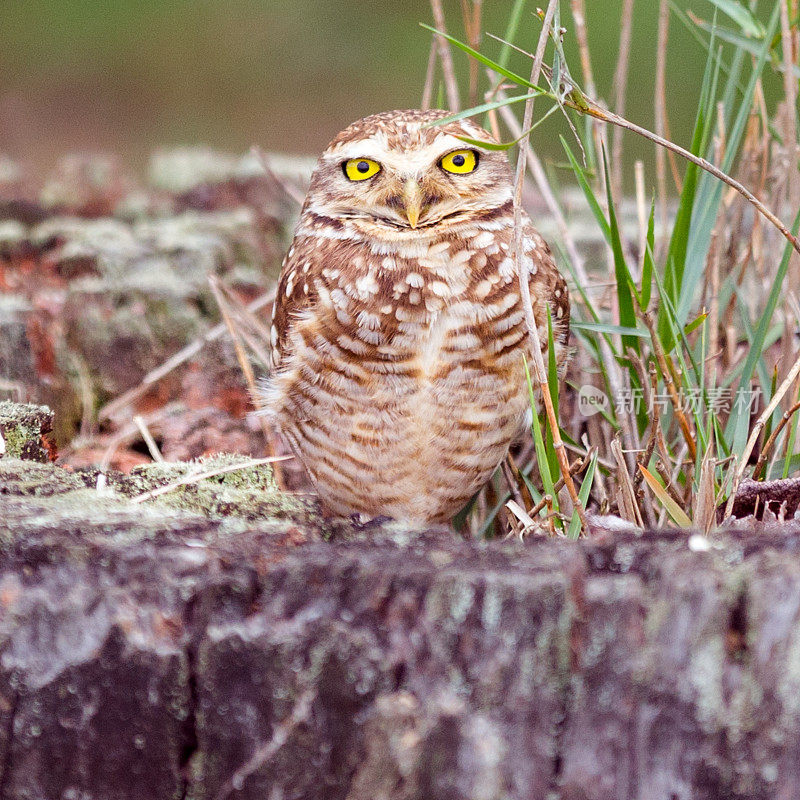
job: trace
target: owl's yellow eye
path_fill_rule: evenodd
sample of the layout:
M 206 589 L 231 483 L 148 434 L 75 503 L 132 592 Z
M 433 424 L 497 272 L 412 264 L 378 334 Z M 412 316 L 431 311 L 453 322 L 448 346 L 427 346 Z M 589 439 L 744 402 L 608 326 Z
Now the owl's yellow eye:
M 368 179 L 377 174 L 381 169 L 380 164 L 373 160 L 366 158 L 349 159 L 343 166 L 344 172 L 347 178 L 352 181 L 360 181 Z
M 459 174 L 465 174 L 473 172 L 476 168 L 478 164 L 478 155 L 476 151 L 468 149 L 452 151 L 446 155 L 441 159 L 440 164 L 441 168 L 450 173 Z

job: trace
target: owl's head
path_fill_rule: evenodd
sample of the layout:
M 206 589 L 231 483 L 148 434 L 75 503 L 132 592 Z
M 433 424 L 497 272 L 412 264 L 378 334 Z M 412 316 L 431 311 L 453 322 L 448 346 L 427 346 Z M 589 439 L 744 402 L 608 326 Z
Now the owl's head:
M 320 158 L 313 175 L 306 205 L 306 210 L 329 219 L 351 221 L 373 236 L 418 236 L 424 233 L 435 234 L 507 205 L 512 199 L 512 184 L 509 164 L 503 152 L 465 143 L 458 136 L 491 143 L 496 140 L 485 130 L 466 119 L 439 125 L 431 124 L 447 116 L 450 112 L 410 110 L 387 112 L 367 117 L 352 124 L 336 136 Z

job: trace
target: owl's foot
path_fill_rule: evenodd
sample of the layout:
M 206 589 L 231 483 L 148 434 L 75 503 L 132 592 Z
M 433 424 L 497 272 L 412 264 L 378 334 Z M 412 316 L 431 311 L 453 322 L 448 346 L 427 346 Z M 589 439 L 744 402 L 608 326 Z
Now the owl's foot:
M 355 513 L 350 515 L 349 519 L 354 529 L 360 531 L 368 531 L 372 529 L 381 527 L 385 523 L 393 521 L 393 518 L 386 515 L 379 515 L 375 517 L 371 517 L 367 514 L 363 513 Z

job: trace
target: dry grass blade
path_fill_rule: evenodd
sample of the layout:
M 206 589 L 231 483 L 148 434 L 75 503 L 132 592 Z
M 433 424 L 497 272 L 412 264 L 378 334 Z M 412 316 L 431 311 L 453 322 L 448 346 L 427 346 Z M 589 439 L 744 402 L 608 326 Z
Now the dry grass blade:
M 501 463 L 501 471 L 512 497 L 520 506 L 524 507 L 525 503 L 520 491 L 518 482 L 509 463 L 510 455 Z
M 540 527 L 537 523 L 524 509 L 519 503 L 514 500 L 508 500 L 506 503 L 506 508 L 523 526 L 518 530 L 518 534 L 522 539 L 529 532 Z
M 243 346 L 237 329 L 233 322 L 227 302 L 220 288 L 219 278 L 211 274 L 208 279 L 209 284 L 234 345 L 237 360 L 248 387 L 253 404 L 258 411 L 262 408 L 253 370 Z
M 522 472 L 515 461 L 511 453 L 509 451 L 504 462 L 507 467 L 517 488 L 519 496 L 521 499 L 521 505 L 526 508 L 530 508 L 533 504 L 533 499 L 524 479 Z M 524 456 L 524 451 L 520 455 Z
M 596 86 L 595 86 L 587 33 L 586 21 L 585 4 L 584 0 L 571 0 L 571 9 L 573 18 L 575 25 L 575 33 L 578 45 L 582 71 L 584 79 L 584 85 L 591 96 L 596 96 Z
M 772 398 L 758 419 L 753 427 L 737 466 L 726 507 L 723 522 L 731 516 L 737 490 L 748 464 L 749 458 L 762 431 L 767 421 L 775 410 L 800 373 L 800 358 L 798 358 L 784 380 L 776 390 Z
M 121 427 L 108 439 L 106 447 L 98 465 L 101 471 L 108 469 L 116 452 L 121 446 L 131 444 L 143 436 L 141 430 L 133 420 L 130 418 L 121 423 Z M 169 412 L 170 406 L 168 405 L 142 417 L 142 421 L 150 431 L 157 425 L 161 425 Z
M 648 213 L 647 206 L 644 163 L 641 160 L 637 160 L 634 166 L 637 219 L 639 230 L 638 244 L 640 257 L 644 254 L 647 244 Z
M 796 201 L 800 194 L 800 172 L 797 168 L 798 160 L 798 149 L 796 115 L 798 82 L 795 70 L 795 53 L 793 53 L 793 36 L 790 11 L 787 0 L 780 0 L 781 34 L 783 62 L 783 73 L 785 100 L 787 111 L 785 115 L 785 140 L 789 158 L 788 185 L 790 202 Z M 793 27 L 798 27 L 796 18 Z
M 572 16 L 575 26 L 575 34 L 578 46 L 584 85 L 590 96 L 594 97 L 598 96 L 594 79 L 591 57 L 589 48 L 586 21 L 585 0 L 570 0 Z M 596 153 L 600 152 L 603 144 L 603 126 L 592 121 L 592 137 Z
M 437 43 L 439 57 L 442 68 L 449 107 L 451 111 L 456 112 L 460 110 L 460 103 L 452 56 L 448 41 L 442 35 L 434 35 Z M 440 31 L 446 34 L 445 20 L 441 0 L 430 0 L 435 26 Z
M 290 459 L 294 456 L 280 456 L 258 459 L 249 459 L 239 464 L 230 465 L 187 476 L 177 481 L 162 486 L 131 498 L 131 502 L 138 504 L 162 495 L 182 486 L 190 485 L 215 476 L 267 464 L 272 464 Z
M 701 463 L 700 474 L 698 480 L 698 489 L 693 522 L 695 527 L 707 535 L 710 531 L 716 517 L 715 471 L 716 461 L 712 455 L 713 447 L 709 444 Z
M 758 480 L 763 479 L 769 453 L 772 449 L 778 437 L 791 419 L 792 416 L 800 410 L 800 402 L 797 402 L 788 409 L 783 415 L 781 419 L 772 432 L 762 448 L 760 455 L 753 473 L 753 479 Z
M 156 463 L 163 463 L 164 459 L 153 437 L 142 416 L 136 414 L 132 420 L 140 432 L 151 456 Z
M 562 476 L 574 507 L 580 518 L 582 530 L 588 534 L 588 522 L 569 470 L 569 465 L 549 389 L 547 374 L 542 353 L 541 342 L 531 300 L 528 271 L 524 269 L 521 216 L 522 210 L 522 190 L 525 177 L 527 150 L 521 142 L 516 170 L 514 199 L 515 259 L 523 307 L 533 352 L 534 373 L 546 412 Z M 530 83 L 536 85 L 541 71 L 543 58 L 558 0 L 550 0 L 544 18 L 531 72 Z M 531 128 L 534 97 L 526 101 L 522 128 L 525 132 Z
M 635 490 L 626 463 L 619 440 L 615 438 L 611 442 L 610 449 L 616 464 L 617 475 L 618 511 L 623 518 L 640 528 L 644 527 L 642 516 L 636 500 Z
M 476 50 L 480 49 L 481 32 L 482 0 L 461 0 L 462 14 L 464 26 L 467 36 L 467 40 L 472 48 Z M 479 63 L 471 58 L 469 65 L 469 85 L 468 94 L 470 106 L 474 106 L 477 102 L 478 92 Z
M 247 307 L 233 291 L 218 280 L 216 286 L 224 298 L 226 310 L 235 326 L 237 334 L 242 338 L 259 362 L 261 367 L 268 372 L 271 367 L 270 342 L 270 333 L 269 326 L 263 324 L 257 316 L 249 311 Z
M 301 207 L 305 199 L 304 193 L 290 182 L 275 172 L 271 167 L 268 155 L 257 146 L 253 146 L 249 152 L 256 157 L 267 175 L 271 177 L 275 182 L 291 200 Z

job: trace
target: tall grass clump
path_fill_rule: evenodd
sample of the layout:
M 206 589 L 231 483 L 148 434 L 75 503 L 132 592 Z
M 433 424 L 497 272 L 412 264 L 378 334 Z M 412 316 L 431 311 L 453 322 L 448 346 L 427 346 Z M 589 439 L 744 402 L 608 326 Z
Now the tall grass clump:
M 798 0 L 779 0 L 760 11 L 756 0 L 705 0 L 706 18 L 684 12 L 668 0 L 660 0 L 653 132 L 623 118 L 633 2 L 624 2 L 613 109 L 596 92 L 582 0 L 551 0 L 544 11 L 514 0 L 503 36 L 481 35 L 479 0 L 461 2 L 465 36 L 446 32 L 441 2 L 433 0 L 435 28 L 424 101 L 431 102 L 440 58 L 444 83 L 438 96 L 451 98 L 452 119 L 478 115 L 517 158 L 517 199 L 529 183 L 547 204 L 560 232 L 556 244 L 564 272 L 571 277 L 574 354 L 560 398 L 554 362 L 526 365 L 534 416 L 531 434 L 458 522 L 475 535 L 538 530 L 575 537 L 597 524 L 694 528 L 706 533 L 731 516 L 736 498 L 755 482 L 791 477 L 800 466 L 797 429 L 800 416 L 800 303 L 794 290 L 800 283 L 800 172 L 798 168 Z M 663 87 L 669 34 L 706 50 L 703 83 L 694 89 L 695 121 L 691 141 L 681 146 L 666 137 L 670 107 Z M 657 150 L 655 181 L 649 185 L 641 165 L 636 165 L 637 232 L 623 225 L 623 134 L 642 136 Z M 577 183 L 604 243 L 605 257 L 588 264 L 575 241 L 561 203 L 563 183 Z M 545 166 L 535 153 L 535 129 L 553 113 L 567 119 L 563 163 Z M 470 63 L 469 109 L 459 110 L 453 60 L 466 55 Z M 527 54 L 513 42 L 523 27 L 536 24 L 540 33 L 537 51 Z M 566 37 L 575 37 L 580 55 L 579 69 L 567 63 L 563 46 Z M 784 516 L 786 507 L 774 503 L 768 513 Z M 688 91 L 677 102 L 693 101 Z M 781 98 L 769 107 L 767 95 Z M 528 61 L 525 71 L 511 66 Z

